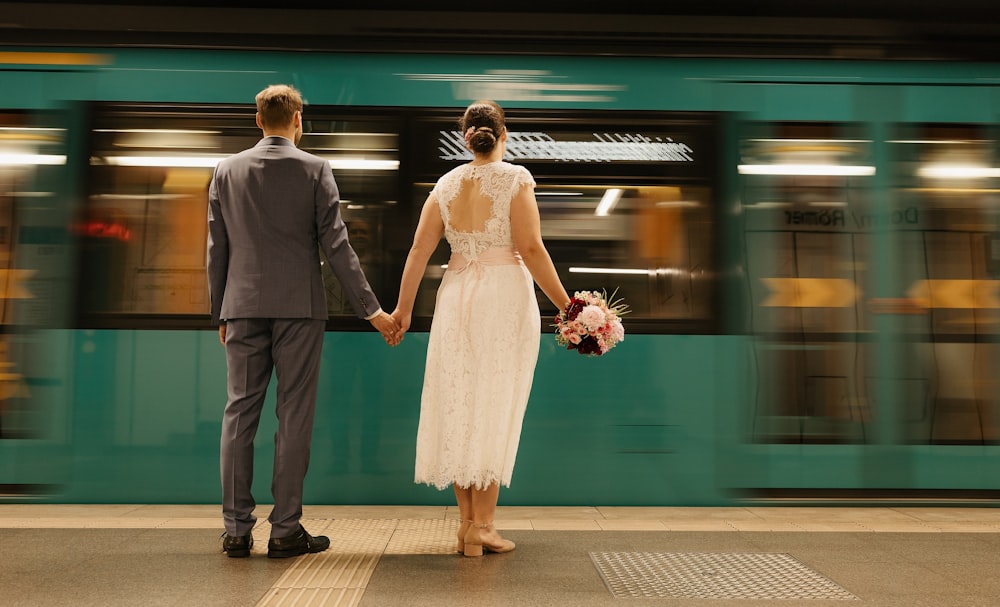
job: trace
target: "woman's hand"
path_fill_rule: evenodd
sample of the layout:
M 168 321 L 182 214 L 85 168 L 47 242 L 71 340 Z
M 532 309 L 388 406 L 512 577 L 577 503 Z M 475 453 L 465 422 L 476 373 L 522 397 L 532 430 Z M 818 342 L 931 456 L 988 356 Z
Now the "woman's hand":
M 388 345 L 393 346 L 397 345 L 402 338 L 402 333 L 399 329 L 394 319 L 388 314 L 381 310 L 378 315 L 370 319 L 371 324 L 380 332 Z
M 399 340 L 402 340 L 403 336 L 408 330 L 410 326 L 412 314 L 402 312 L 398 307 L 392 312 L 391 316 L 399 328 Z

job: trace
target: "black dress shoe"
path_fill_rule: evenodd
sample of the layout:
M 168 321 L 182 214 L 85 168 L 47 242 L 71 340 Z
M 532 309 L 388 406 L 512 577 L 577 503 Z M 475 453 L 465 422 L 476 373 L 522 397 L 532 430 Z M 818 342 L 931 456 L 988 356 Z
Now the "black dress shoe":
M 308 553 L 316 553 L 321 552 L 329 548 L 330 544 L 329 538 L 325 536 L 312 536 L 307 533 L 300 524 L 298 531 L 290 536 L 279 538 L 270 538 L 268 545 L 268 558 L 286 558 Z
M 231 558 L 243 558 L 250 556 L 250 550 L 253 545 L 253 539 L 251 535 L 239 536 L 229 535 L 226 531 L 223 535 L 223 552 L 227 553 L 227 556 Z

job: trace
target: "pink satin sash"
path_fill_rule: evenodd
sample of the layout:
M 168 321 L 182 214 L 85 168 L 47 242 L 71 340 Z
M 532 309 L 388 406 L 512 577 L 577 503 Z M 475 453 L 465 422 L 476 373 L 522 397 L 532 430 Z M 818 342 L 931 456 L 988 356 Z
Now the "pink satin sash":
M 471 266 L 480 269 L 484 266 L 497 265 L 517 265 L 521 263 L 522 259 L 518 252 L 512 248 L 493 247 L 485 251 L 474 259 L 470 259 L 459 253 L 453 252 L 448 264 L 448 271 L 461 272 L 467 269 Z
M 466 287 L 468 280 L 461 280 L 459 299 L 461 307 L 460 322 L 461 330 L 466 330 L 471 322 L 472 307 L 469 302 L 473 297 L 480 284 L 479 279 L 485 266 L 518 265 L 522 264 L 522 259 L 518 252 L 512 248 L 493 247 L 485 251 L 474 259 L 470 259 L 459 253 L 453 252 L 448 264 L 448 272 L 462 273 L 473 267 L 474 276 L 471 291 L 467 292 Z

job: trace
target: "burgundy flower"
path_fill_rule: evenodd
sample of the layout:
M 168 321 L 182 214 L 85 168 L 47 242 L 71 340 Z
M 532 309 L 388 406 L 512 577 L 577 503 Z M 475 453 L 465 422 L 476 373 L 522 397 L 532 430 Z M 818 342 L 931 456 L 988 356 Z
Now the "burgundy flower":
M 580 343 L 576 347 L 580 354 L 591 355 L 601 355 L 602 353 L 600 346 L 596 339 L 588 335 L 582 339 Z
M 574 297 L 567 306 L 566 313 L 566 319 L 570 321 L 575 320 L 576 318 L 586 305 L 587 304 L 583 301 Z

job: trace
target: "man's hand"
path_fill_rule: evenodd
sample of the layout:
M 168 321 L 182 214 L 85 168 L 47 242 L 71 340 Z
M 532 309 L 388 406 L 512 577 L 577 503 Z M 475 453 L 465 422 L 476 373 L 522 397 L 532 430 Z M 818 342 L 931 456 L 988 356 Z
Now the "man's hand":
M 371 324 L 380 332 L 388 345 L 393 346 L 397 345 L 402 340 L 403 334 L 396 322 L 390 315 L 383 311 L 376 316 L 370 319 Z
M 219 335 L 220 343 L 225 347 L 225 342 L 227 327 L 227 323 L 223 323 L 219 325 Z
M 399 333 L 397 334 L 400 340 L 401 340 L 410 327 L 411 321 L 411 314 L 402 312 L 398 307 L 393 312 L 391 316 L 399 327 Z

